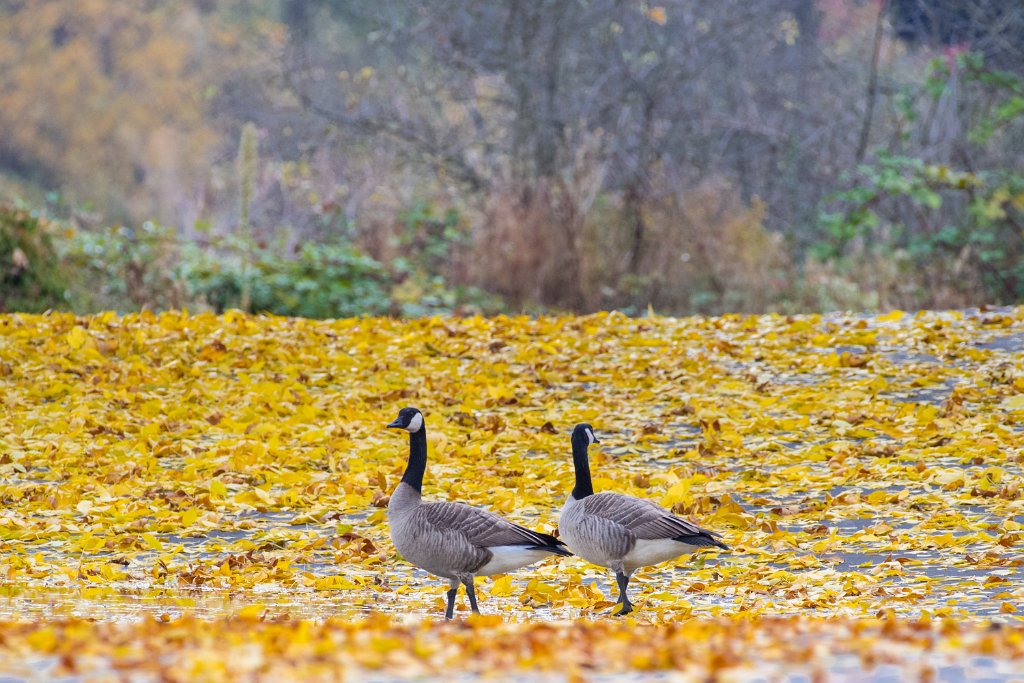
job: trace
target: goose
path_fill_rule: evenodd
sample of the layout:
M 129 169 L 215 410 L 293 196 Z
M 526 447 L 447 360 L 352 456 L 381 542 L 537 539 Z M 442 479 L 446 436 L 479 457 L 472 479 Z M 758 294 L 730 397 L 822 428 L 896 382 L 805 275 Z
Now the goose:
M 575 486 L 563 506 L 558 524 L 559 535 L 574 554 L 594 564 L 613 569 L 619 590 L 620 608 L 616 615 L 626 615 L 634 610 L 626 592 L 630 578 L 638 568 L 657 564 L 706 547 L 729 548 L 718 539 L 720 534 L 703 529 L 648 500 L 611 492 L 593 493 L 588 454 L 589 445 L 599 443 L 590 424 L 583 423 L 575 426 L 571 439 L 575 476 Z
M 392 541 L 399 554 L 410 563 L 434 575 L 448 580 L 446 619 L 453 619 L 456 594 L 460 583 L 464 585 L 472 611 L 479 614 L 474 587 L 474 577 L 505 573 L 539 561 L 551 555 L 571 556 L 564 543 L 550 535 L 536 532 L 511 522 L 489 511 L 456 502 L 422 502 L 421 491 L 427 456 L 427 439 L 423 414 L 417 408 L 405 407 L 387 428 L 403 429 L 409 433 L 410 447 L 407 467 L 388 504 L 388 517 Z

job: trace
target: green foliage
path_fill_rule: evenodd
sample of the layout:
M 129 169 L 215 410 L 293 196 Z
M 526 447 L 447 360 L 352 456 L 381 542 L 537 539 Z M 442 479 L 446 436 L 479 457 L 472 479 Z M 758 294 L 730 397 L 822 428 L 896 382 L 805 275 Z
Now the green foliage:
M 65 290 L 66 286 L 53 240 L 57 227 L 40 217 L 39 213 L 0 204 L 0 311 L 22 311 L 37 312 L 65 304 Z
M 428 316 L 463 309 L 488 312 L 504 310 L 500 297 L 469 286 L 451 286 L 440 273 L 451 273 L 455 268 L 455 255 L 467 247 L 470 241 L 457 211 L 449 208 L 440 216 L 429 202 L 418 201 L 399 215 L 402 226 L 395 239 L 395 246 L 401 255 L 390 262 L 389 269 L 395 283 L 392 293 L 395 312 L 404 317 Z
M 441 216 L 437 216 L 431 204 L 423 201 L 415 201 L 411 208 L 398 215 L 405 229 L 398 236 L 398 245 L 404 256 L 396 260 L 393 266 L 399 273 L 407 273 L 419 270 L 432 273 L 440 272 L 451 265 L 452 256 L 455 250 L 466 245 L 468 241 L 465 231 L 461 229 L 459 213 L 454 209 L 449 209 Z
M 850 188 L 830 195 L 829 200 L 839 205 L 839 211 L 823 211 L 818 219 L 830 239 L 815 245 L 815 254 L 824 259 L 839 258 L 851 242 L 859 238 L 869 238 L 883 223 L 880 213 L 886 199 L 903 198 L 915 207 L 918 217 L 929 217 L 943 208 L 943 192 L 956 191 L 972 192 L 987 185 L 979 175 L 951 170 L 945 166 L 925 164 L 922 160 L 880 152 L 873 164 L 861 164 L 852 176 L 848 174 L 846 178 L 851 184 Z M 931 236 L 942 241 L 945 230 L 941 229 L 932 235 L 915 236 L 910 246 L 917 249 L 925 248 Z M 906 234 L 905 226 L 889 224 L 897 240 Z
M 1024 114 L 1024 78 L 1014 72 L 987 68 L 980 53 L 966 52 L 957 55 L 955 65 L 967 86 L 975 85 L 985 91 L 986 96 L 982 101 L 983 110 L 973 123 L 968 135 L 971 142 L 981 145 L 989 142 L 995 134 L 1021 121 Z M 942 59 L 935 59 L 931 62 L 929 75 L 923 88 L 934 103 L 948 93 L 952 72 L 950 63 Z
M 1024 299 L 1024 170 L 1021 166 L 971 170 L 880 150 L 872 163 L 862 165 L 844 177 L 848 187 L 829 196 L 819 215 L 819 225 L 826 237 L 811 251 L 818 259 L 842 265 L 858 259 L 903 259 L 903 271 L 921 287 L 938 284 L 956 291 L 959 278 L 980 283 L 986 301 L 1012 302 Z M 968 134 L 974 143 L 988 142 L 1000 134 L 1008 144 L 1024 125 L 1024 78 L 1005 72 L 985 70 L 979 55 L 960 55 L 957 63 L 965 88 L 970 87 L 984 110 Z M 938 59 L 920 90 L 933 102 L 949 95 L 950 65 Z M 905 123 L 916 124 L 911 94 L 901 99 Z M 931 279 L 919 275 L 927 270 L 937 275 Z
M 913 268 L 915 264 L 934 266 L 945 262 L 954 273 L 954 264 L 969 265 L 983 284 L 989 300 L 1017 301 L 1024 297 L 1024 174 L 1006 168 L 973 173 L 925 163 L 921 160 L 882 153 L 873 164 L 860 166 L 852 178 L 853 187 L 830 196 L 839 210 L 823 211 L 818 219 L 829 237 L 815 245 L 814 254 L 824 261 L 838 261 L 849 255 L 854 244 L 860 251 L 884 256 L 894 250 L 904 250 Z
M 92 230 L 46 221 L 22 209 L 0 209 L 0 261 L 3 287 L 0 310 L 43 310 L 47 308 L 70 308 L 78 312 L 110 310 L 214 309 L 219 312 L 231 308 L 289 316 L 328 318 L 389 314 L 408 316 L 434 315 L 459 310 L 494 311 L 503 309 L 500 299 L 472 288 L 451 287 L 436 269 L 456 240 L 458 216 L 450 213 L 441 221 L 431 219 L 426 208 L 411 211 L 399 247 L 409 255 L 388 268 L 362 252 L 349 241 L 303 242 L 289 250 L 285 244 L 266 245 L 234 235 L 204 243 L 183 240 L 175 229 L 148 221 L 138 228 L 121 226 Z M 445 249 L 436 248 L 435 237 L 444 243 Z
M 156 309 L 190 307 L 194 309 L 209 307 L 221 312 L 231 307 L 290 316 L 321 318 L 383 313 L 389 311 L 385 272 L 378 263 L 347 244 L 301 244 L 290 257 L 285 249 L 264 248 L 231 237 L 213 247 L 180 241 L 175 230 L 149 222 L 137 230 L 124 227 L 110 228 L 97 232 L 79 231 L 67 246 L 65 256 L 69 264 L 77 269 L 80 281 L 89 284 L 85 291 L 75 293 L 74 302 L 80 310 L 144 308 Z
M 70 294 L 72 307 L 79 311 L 180 308 L 186 304 L 185 288 L 175 272 L 178 261 L 178 238 L 175 229 L 153 222 L 146 222 L 138 229 L 123 226 L 109 227 L 99 230 L 77 230 L 62 246 L 63 262 L 74 274 L 75 285 Z
M 241 307 L 246 290 L 250 297 L 249 307 L 252 311 L 315 318 L 331 318 L 388 313 L 390 306 L 387 285 L 387 274 L 380 264 L 361 253 L 350 244 L 334 244 L 316 245 L 307 243 L 300 246 L 292 257 L 281 256 L 281 251 L 273 249 L 239 249 L 251 262 L 232 254 L 222 255 L 189 244 L 183 251 L 179 272 L 193 296 L 219 311 Z

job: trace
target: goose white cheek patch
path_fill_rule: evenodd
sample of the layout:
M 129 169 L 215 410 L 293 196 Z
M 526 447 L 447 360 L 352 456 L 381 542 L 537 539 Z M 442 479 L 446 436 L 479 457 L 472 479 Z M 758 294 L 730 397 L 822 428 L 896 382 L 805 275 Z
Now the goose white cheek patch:
M 588 429 L 587 428 L 586 432 L 590 444 L 596 443 L 598 441 L 597 440 L 592 430 Z
M 423 418 L 421 414 L 417 413 L 411 420 L 409 424 L 406 428 L 407 432 L 413 433 L 417 432 L 422 428 L 423 422 Z

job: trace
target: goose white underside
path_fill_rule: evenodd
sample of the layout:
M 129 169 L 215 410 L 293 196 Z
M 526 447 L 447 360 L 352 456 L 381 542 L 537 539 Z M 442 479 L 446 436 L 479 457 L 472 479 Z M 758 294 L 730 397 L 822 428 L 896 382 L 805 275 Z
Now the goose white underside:
M 475 572 L 476 575 L 485 576 L 504 573 L 535 563 L 549 556 L 551 552 L 519 545 L 492 546 L 487 549 L 492 552 L 492 557 L 488 562 Z
M 698 547 L 672 539 L 638 539 L 633 547 L 622 560 L 622 564 L 627 571 L 631 572 L 640 567 L 655 565 L 675 558 L 681 555 L 696 551 Z

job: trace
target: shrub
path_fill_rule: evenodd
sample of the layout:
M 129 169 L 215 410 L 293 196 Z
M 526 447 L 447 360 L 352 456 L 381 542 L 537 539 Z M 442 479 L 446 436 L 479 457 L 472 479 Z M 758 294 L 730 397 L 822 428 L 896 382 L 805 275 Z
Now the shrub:
M 74 310 L 79 311 L 183 308 L 189 301 L 184 283 L 178 275 L 179 245 L 176 230 L 153 222 L 147 222 L 137 229 L 124 226 L 108 227 L 97 230 L 81 228 L 69 231 L 71 237 L 61 244 L 62 260 L 72 279 L 69 302 Z
M 966 163 L 934 162 L 881 149 L 872 163 L 864 164 L 846 176 L 847 187 L 831 195 L 819 214 L 819 225 L 826 235 L 813 250 L 815 256 L 874 292 L 881 307 L 963 306 L 987 302 L 1016 302 L 1024 298 L 1024 173 L 1013 155 L 1006 166 L 970 168 L 970 155 L 960 154 Z M 971 104 L 986 109 L 968 136 L 972 142 L 987 142 L 997 136 L 1011 149 L 1024 138 L 1024 77 L 986 69 L 977 55 L 963 54 L 955 62 L 963 88 L 950 92 L 951 66 L 939 60 L 933 64 L 933 73 L 921 87 L 930 102 L 959 96 L 960 89 L 969 92 Z M 908 105 L 904 116 L 909 123 L 917 121 L 915 111 Z
M 468 310 L 475 312 L 500 310 L 501 300 L 470 287 L 451 287 L 443 276 L 429 270 L 445 252 L 434 249 L 411 259 L 396 259 L 389 270 L 348 242 L 302 243 L 290 251 L 282 245 L 266 245 L 232 236 L 207 245 L 180 239 L 176 231 L 149 221 L 137 230 L 125 227 L 70 231 L 71 238 L 62 243 L 63 268 L 71 275 L 67 305 L 78 311 L 182 308 L 224 310 L 231 308 L 289 316 L 329 318 L 387 314 L 417 316 Z
M 586 219 L 582 255 L 583 280 L 589 308 L 616 308 L 636 314 L 651 306 L 660 311 L 714 313 L 730 311 L 764 311 L 777 307 L 785 298 L 791 285 L 792 267 L 782 237 L 764 228 L 765 205 L 757 199 L 746 205 L 727 181 L 715 178 L 685 192 L 655 189 L 639 207 L 629 206 L 622 196 L 602 195 Z M 637 255 L 633 224 L 642 221 L 645 246 Z
M 307 243 L 300 246 L 291 257 L 281 256 L 279 251 L 265 248 L 252 250 L 249 266 L 235 253 L 216 253 L 190 245 L 184 250 L 179 272 L 194 299 L 219 311 L 240 307 L 248 283 L 249 309 L 253 311 L 314 318 L 331 318 L 381 314 L 389 311 L 388 275 L 381 265 L 348 244 L 315 245 Z
M 66 301 L 66 285 L 53 239 L 60 228 L 49 222 L 37 213 L 6 205 L 0 205 L 0 311 L 24 311 L 35 312 L 62 306 Z
M 649 303 L 660 310 L 685 311 L 713 314 L 738 311 L 757 312 L 773 309 L 784 296 L 790 283 L 790 261 L 781 235 L 768 231 L 765 226 L 766 205 L 756 198 L 746 204 L 730 184 L 720 179 L 711 179 L 686 192 L 665 192 L 651 199 L 643 209 L 642 217 L 648 228 L 647 242 L 652 246 L 638 254 L 637 268 L 624 274 L 620 287 L 632 309 L 642 308 Z

